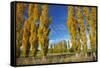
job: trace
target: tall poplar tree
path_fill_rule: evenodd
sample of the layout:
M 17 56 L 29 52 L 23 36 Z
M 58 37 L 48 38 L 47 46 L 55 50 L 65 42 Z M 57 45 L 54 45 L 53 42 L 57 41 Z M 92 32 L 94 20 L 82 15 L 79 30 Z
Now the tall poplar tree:
M 38 25 L 37 24 L 39 13 L 38 5 L 36 4 L 34 4 L 34 10 L 32 7 L 33 11 L 32 14 L 30 13 L 32 12 L 29 12 L 29 16 L 30 14 L 31 16 L 30 17 L 32 16 L 33 18 L 32 22 L 31 20 L 30 33 L 30 39 L 29 40 L 31 47 L 32 56 L 35 57 L 37 51 L 38 43 L 37 33 Z
M 76 32 L 77 34 L 76 29 L 76 23 L 77 23 L 75 18 L 74 15 L 74 7 L 72 6 L 68 6 L 68 19 L 67 24 L 69 32 L 71 37 L 72 49 L 75 53 L 76 51 Z
M 84 23 L 84 20 L 81 7 L 76 7 L 76 15 L 78 23 L 80 26 L 80 37 L 81 43 L 83 50 L 84 56 L 87 52 L 87 43 L 86 30 Z
M 38 31 L 38 36 L 39 44 L 41 48 L 41 52 L 43 56 L 43 58 L 46 56 L 48 48 L 49 42 L 49 38 L 48 38 L 50 30 L 49 25 L 51 22 L 51 18 L 48 17 L 48 5 L 43 5 L 42 8 L 42 12 L 40 18 L 40 23 Z
M 97 28 L 96 23 L 96 7 L 91 7 L 91 17 L 90 21 L 91 29 L 91 38 L 90 36 L 91 41 L 90 39 L 91 45 L 92 50 L 95 54 L 96 50 L 96 26 Z
M 19 57 L 20 55 L 20 48 L 22 44 L 22 24 L 24 20 L 24 5 L 21 3 L 17 3 L 16 8 L 16 57 Z
M 84 15 L 86 19 L 86 24 L 87 30 L 89 34 L 89 38 L 91 47 L 93 52 L 95 52 L 96 48 L 96 8 L 95 7 L 91 7 L 89 12 L 89 7 L 83 7 L 84 13 Z

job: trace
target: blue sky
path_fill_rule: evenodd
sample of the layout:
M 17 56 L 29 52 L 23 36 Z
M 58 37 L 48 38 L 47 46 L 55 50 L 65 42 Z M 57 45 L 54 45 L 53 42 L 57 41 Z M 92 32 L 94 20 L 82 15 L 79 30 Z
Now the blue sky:
M 52 24 L 51 22 L 50 27 L 51 31 L 49 35 L 49 39 L 53 41 L 51 42 L 55 42 L 55 43 L 60 41 L 63 40 L 68 40 L 69 39 L 69 35 L 67 25 L 66 26 L 67 22 L 67 18 L 68 14 L 67 10 L 67 6 L 57 5 L 49 5 L 49 16 L 52 16 Z

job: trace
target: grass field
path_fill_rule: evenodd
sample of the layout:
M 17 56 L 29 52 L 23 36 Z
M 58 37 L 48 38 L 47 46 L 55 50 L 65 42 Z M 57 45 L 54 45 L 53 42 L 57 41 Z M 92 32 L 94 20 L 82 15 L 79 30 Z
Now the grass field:
M 56 63 L 64 63 L 67 62 L 65 63 L 72 62 L 77 62 L 90 61 L 95 61 L 96 59 L 97 58 L 92 56 L 94 55 L 83 56 L 78 54 L 79 55 L 73 54 L 68 54 L 62 53 L 64 54 L 49 54 L 43 59 L 42 57 L 38 56 L 33 59 L 33 57 L 21 58 L 17 58 L 16 61 L 17 65 L 30 65 L 39 64 L 43 64 Z

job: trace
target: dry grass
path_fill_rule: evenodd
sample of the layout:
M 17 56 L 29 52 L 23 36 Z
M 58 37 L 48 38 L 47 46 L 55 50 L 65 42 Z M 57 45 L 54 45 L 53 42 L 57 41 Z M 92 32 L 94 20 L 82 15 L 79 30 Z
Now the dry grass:
M 74 55 L 66 56 L 68 55 L 64 56 L 60 55 L 58 56 L 52 56 L 54 57 L 50 56 L 45 58 L 44 59 L 40 57 L 36 58 L 33 59 L 32 57 L 24 58 L 17 58 L 16 61 L 17 65 L 30 65 L 34 64 L 32 65 L 37 64 L 45 64 L 54 63 L 58 63 L 71 62 L 76 62 L 89 61 L 95 61 L 96 59 L 96 57 L 90 56 L 84 57 L 86 56 L 78 56 Z

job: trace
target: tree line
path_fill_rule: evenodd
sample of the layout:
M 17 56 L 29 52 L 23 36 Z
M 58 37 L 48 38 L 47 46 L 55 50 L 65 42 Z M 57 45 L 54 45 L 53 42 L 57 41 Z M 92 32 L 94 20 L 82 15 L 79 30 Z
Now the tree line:
M 80 53 L 81 51 L 81 47 L 82 45 L 82 50 L 84 54 L 84 56 L 87 52 L 88 48 L 86 47 L 88 47 L 87 42 L 87 34 L 89 37 L 90 43 L 89 41 L 91 48 L 92 52 L 95 53 L 96 53 L 96 7 L 84 7 L 74 6 L 76 7 L 72 6 L 68 6 L 68 14 L 67 25 L 70 35 L 71 39 L 72 47 L 71 49 L 75 52 Z M 86 19 L 86 26 L 84 23 Z M 89 33 L 86 33 L 87 32 Z
M 29 55 L 30 50 L 32 52 L 32 56 L 35 57 L 37 53 L 38 47 L 39 44 L 41 48 L 41 52 L 44 58 L 46 56 L 49 42 L 49 38 L 48 38 L 50 31 L 49 24 L 50 26 L 51 20 L 51 16 L 49 19 L 48 14 L 48 5 L 45 5 L 45 4 L 41 6 L 42 5 L 34 4 L 29 4 L 29 5 L 21 3 L 17 3 L 16 8 L 16 57 L 20 57 L 21 53 L 23 57 L 28 57 Z M 28 18 L 29 19 L 25 20 L 24 16 L 25 18 L 24 14 L 27 9 L 28 11 Z M 39 23 L 37 22 L 40 21 Z M 40 8 L 42 9 L 39 9 Z

